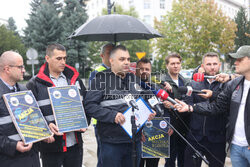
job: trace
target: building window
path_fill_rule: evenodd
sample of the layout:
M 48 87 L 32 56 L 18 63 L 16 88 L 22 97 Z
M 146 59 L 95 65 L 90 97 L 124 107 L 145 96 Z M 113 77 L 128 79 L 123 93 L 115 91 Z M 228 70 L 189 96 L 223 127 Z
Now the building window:
M 148 24 L 150 25 L 151 23 L 151 16 L 149 15 L 144 15 L 144 21 Z
M 160 0 L 160 9 L 165 9 L 165 0 Z
M 150 9 L 150 0 L 144 0 L 144 9 Z

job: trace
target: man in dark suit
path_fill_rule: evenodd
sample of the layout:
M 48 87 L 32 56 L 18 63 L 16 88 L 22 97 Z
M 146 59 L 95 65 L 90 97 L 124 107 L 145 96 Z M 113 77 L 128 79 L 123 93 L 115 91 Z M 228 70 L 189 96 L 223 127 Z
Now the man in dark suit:
M 23 59 L 21 55 L 16 52 L 12 51 L 6 51 L 1 55 L 0 60 L 0 119 L 0 158 L 1 164 L 0 166 L 5 167 L 17 167 L 21 166 L 30 167 L 40 167 L 38 152 L 34 148 L 32 144 L 25 145 L 21 139 L 12 121 L 11 117 L 5 104 L 2 95 L 10 92 L 26 90 L 20 86 L 17 82 L 23 80 L 23 76 L 25 72 L 25 69 L 23 63 Z

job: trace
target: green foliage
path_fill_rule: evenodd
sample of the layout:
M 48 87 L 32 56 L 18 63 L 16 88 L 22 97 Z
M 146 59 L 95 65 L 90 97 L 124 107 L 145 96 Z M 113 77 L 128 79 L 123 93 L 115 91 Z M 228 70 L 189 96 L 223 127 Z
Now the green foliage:
M 202 55 L 206 53 L 211 51 L 220 52 L 220 54 L 225 54 L 233 50 L 236 27 L 235 23 L 227 17 L 223 15 L 222 11 L 218 9 L 212 0 L 205 1 L 199 0 L 179 0 L 179 2 L 174 2 L 173 4 L 172 11 L 168 13 L 160 22 L 155 22 L 156 27 L 159 31 L 166 38 L 157 38 L 156 48 L 156 52 L 159 59 L 163 62 L 165 57 L 171 52 L 176 52 L 180 53 L 183 58 L 183 68 L 193 68 L 202 62 L 201 61 Z
M 59 7 L 62 6 L 58 2 L 58 0 L 43 1 L 33 0 L 32 8 L 32 13 L 30 14 L 30 18 L 26 21 L 28 26 L 27 27 L 24 31 L 25 36 L 24 39 L 25 43 L 27 47 L 31 47 L 37 50 L 39 55 L 39 61 L 40 65 L 44 63 L 44 58 L 47 45 L 51 43 L 59 42 L 60 40 L 59 39 L 61 35 L 62 29 L 61 23 L 58 15 L 60 11 Z
M 240 46 L 245 45 L 250 45 L 250 21 L 247 20 L 247 16 L 246 11 L 245 9 L 241 7 L 237 14 L 236 18 L 235 19 L 235 23 L 237 24 L 237 28 L 235 42 L 235 47 L 236 45 L 235 52 Z
M 22 55 L 22 56 L 25 55 L 26 49 L 19 36 L 15 35 L 13 31 L 8 29 L 3 25 L 1 25 L 0 28 L 0 55 L 4 52 L 10 50 L 16 51 Z
M 70 66 L 75 66 L 75 63 L 79 63 L 79 69 L 78 69 L 81 73 L 79 74 L 83 75 L 80 77 L 86 77 L 87 74 L 84 74 L 88 71 L 89 65 L 91 65 L 87 59 L 88 54 L 87 49 L 87 43 L 84 42 L 80 40 L 67 40 L 67 39 L 73 31 L 86 22 L 87 18 L 87 15 L 84 8 L 82 7 L 83 3 L 78 0 L 65 0 L 66 6 L 63 8 L 62 13 L 61 21 L 63 29 L 62 32 L 61 38 L 61 42 L 67 49 L 67 56 L 68 54 L 67 64 L 72 65 Z
M 138 60 L 138 59 L 136 56 L 136 52 L 146 52 L 146 56 L 149 58 L 151 58 L 150 41 L 148 40 L 131 40 L 127 41 L 123 41 L 116 44 L 116 45 L 121 44 L 125 46 L 129 51 L 131 58 L 131 62 L 134 62 Z M 100 47 L 107 42 L 90 42 L 89 47 L 89 52 L 90 58 L 93 63 L 101 63 L 101 58 L 99 57 L 100 53 Z M 124 10 L 120 5 L 116 5 L 118 6 L 115 6 L 116 14 L 120 14 L 134 16 L 132 17 L 138 18 L 138 14 L 135 9 L 134 7 L 130 7 L 128 10 Z M 107 15 L 107 10 L 105 7 L 102 12 L 103 15 Z M 111 13 L 114 14 L 114 12 L 112 9 Z

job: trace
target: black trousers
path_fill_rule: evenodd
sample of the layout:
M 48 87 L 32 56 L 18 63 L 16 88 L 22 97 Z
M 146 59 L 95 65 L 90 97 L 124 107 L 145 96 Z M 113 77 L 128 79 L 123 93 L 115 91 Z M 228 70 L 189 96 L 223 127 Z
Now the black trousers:
M 141 158 L 140 163 L 140 167 L 144 167 L 144 166 L 146 163 L 146 167 L 158 167 L 159 158 Z
M 67 167 L 82 167 L 83 152 L 83 148 L 80 148 L 77 144 L 75 145 L 67 148 L 67 152 L 41 152 L 41 155 L 43 167 L 62 167 L 60 166 Z
M 202 147 L 198 145 L 195 141 L 189 141 L 196 149 L 204 155 L 209 162 L 209 167 L 223 167 L 224 165 L 226 154 L 225 150 L 226 142 L 218 143 L 213 143 L 209 141 L 208 141 L 207 137 L 204 137 L 199 143 L 206 147 L 218 160 L 217 160 L 207 151 Z M 185 154 L 184 167 L 200 167 L 201 165 L 202 160 L 200 158 L 196 159 L 193 158 L 194 152 L 189 146 L 187 146 L 185 152 Z
M 179 137 L 177 133 L 173 133 L 173 134 L 170 138 L 170 158 L 166 158 L 165 161 L 165 167 L 176 167 L 175 162 L 177 158 L 177 166 L 179 167 L 183 167 L 184 165 L 184 154 L 186 146 L 186 144 L 181 137 Z

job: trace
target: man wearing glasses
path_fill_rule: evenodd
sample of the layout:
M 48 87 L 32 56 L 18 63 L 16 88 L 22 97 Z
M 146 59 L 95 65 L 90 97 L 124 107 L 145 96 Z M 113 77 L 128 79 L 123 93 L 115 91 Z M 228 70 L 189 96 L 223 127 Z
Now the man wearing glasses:
M 42 65 L 37 75 L 28 82 L 27 87 L 28 89 L 32 90 L 32 91 L 38 102 L 40 108 L 51 130 L 54 134 L 54 136 L 46 140 L 46 142 L 41 142 L 40 150 L 42 159 L 43 167 L 81 167 L 82 163 L 83 153 L 81 132 L 87 131 L 86 129 L 82 129 L 78 131 L 63 133 L 59 133 L 56 125 L 51 106 L 47 89 L 49 87 L 65 86 L 70 85 L 74 85 L 78 86 L 81 96 L 85 97 L 85 87 L 82 81 L 78 78 L 79 74 L 76 69 L 66 64 L 66 60 L 67 56 L 65 47 L 59 44 L 52 44 L 47 47 L 45 59 L 46 63 Z
M 0 60 L 0 119 L 0 154 L 1 166 L 6 166 L 17 167 L 21 166 L 30 167 L 40 167 L 39 156 L 38 158 L 38 153 L 34 148 L 32 144 L 25 145 L 22 141 L 14 125 L 4 102 L 2 95 L 8 93 L 25 90 L 25 88 L 16 82 L 22 81 L 25 70 L 23 63 L 23 59 L 21 55 L 16 52 L 12 51 L 6 51 L 1 55 Z

